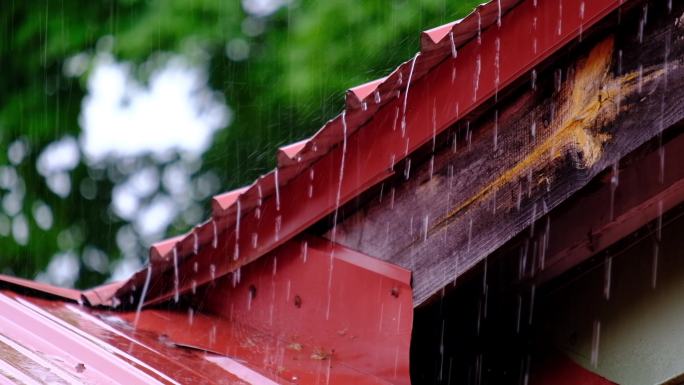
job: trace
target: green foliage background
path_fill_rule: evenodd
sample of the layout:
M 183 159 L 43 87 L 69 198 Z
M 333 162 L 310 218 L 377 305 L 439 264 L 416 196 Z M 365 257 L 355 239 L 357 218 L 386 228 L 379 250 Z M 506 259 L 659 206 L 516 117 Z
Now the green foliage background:
M 385 75 L 417 51 L 420 31 L 463 17 L 479 2 L 471 0 L 365 1 L 331 0 L 292 0 L 270 15 L 261 17 L 248 14 L 237 0 L 115 0 L 93 1 L 59 0 L 4 0 L 0 6 L 0 165 L 8 164 L 7 147 L 18 138 L 24 138 L 29 144 L 29 157 L 16 167 L 27 188 L 22 210 L 29 219 L 30 237 L 27 245 L 18 245 L 12 236 L 0 236 L 0 272 L 31 278 L 46 267 L 53 255 L 67 247 L 79 255 L 88 244 L 101 249 L 114 261 L 121 254 L 114 239 L 117 229 L 126 223 L 110 214 L 112 180 L 105 178 L 93 178 L 93 173 L 83 162 L 71 173 L 73 192 L 63 199 L 51 192 L 36 169 L 35 161 L 45 146 L 67 134 L 77 137 L 81 129 L 78 121 L 89 71 L 76 78 L 64 75 L 64 61 L 80 52 L 93 56 L 106 35 L 113 37 L 112 51 L 116 59 L 136 64 L 136 76 L 144 81 L 152 69 L 162 64 L 169 53 L 182 54 L 190 60 L 203 60 L 208 63 L 210 87 L 225 94 L 226 102 L 233 112 L 233 120 L 226 129 L 218 131 L 211 147 L 204 155 L 202 170 L 214 170 L 221 180 L 221 190 L 227 190 L 247 183 L 274 166 L 276 147 L 310 135 L 342 109 L 345 89 Z M 54 225 L 48 230 L 39 229 L 31 215 L 32 203 L 38 199 L 48 203 L 54 214 Z M 226 43 L 235 38 L 242 38 L 249 44 L 250 54 L 246 60 L 234 62 L 226 56 Z M 82 267 L 76 286 L 86 287 L 101 283 L 109 275 Z M 95 199 L 84 199 L 77 187 L 87 177 L 98 185 Z M 167 231 L 173 235 L 187 230 L 188 224 L 177 220 Z M 262 34 L 245 33 L 246 25 L 263 27 Z M 69 229 L 71 242 L 57 242 L 64 229 Z M 209 201 L 203 204 L 208 215 Z M 0 188 L 0 197 L 8 193 Z

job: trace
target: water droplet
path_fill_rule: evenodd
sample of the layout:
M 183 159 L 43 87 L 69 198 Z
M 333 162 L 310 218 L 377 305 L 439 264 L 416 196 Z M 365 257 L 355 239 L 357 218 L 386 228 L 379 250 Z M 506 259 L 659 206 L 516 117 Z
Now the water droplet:
M 497 25 L 500 29 L 501 26 L 502 20 L 502 11 L 501 0 L 497 0 L 497 12 L 498 10 L 497 17 Z
M 599 320 L 595 320 L 593 324 L 592 340 L 591 351 L 591 356 L 590 360 L 593 367 L 597 367 L 598 364 L 599 348 L 601 324 Z
M 280 238 L 280 232 L 282 224 L 282 217 L 281 215 L 277 215 L 275 219 L 275 239 L 277 242 Z
M 559 36 L 562 34 L 562 30 L 563 10 L 563 1 L 561 0 L 559 0 L 559 9 L 557 29 L 557 33 Z
M 211 220 L 213 231 L 212 246 L 215 250 L 217 248 L 218 240 L 218 234 L 217 225 L 215 220 Z
M 275 184 L 276 205 L 276 211 L 280 211 L 280 200 L 279 181 L 279 171 L 277 167 L 276 167 L 274 172 Z
M 193 232 L 193 254 L 196 255 L 198 254 L 199 248 L 199 243 L 197 229 L 194 229 Z
M 145 297 L 146 297 L 150 282 L 152 273 L 152 265 L 148 263 L 147 267 L 146 278 L 143 287 L 136 310 L 134 321 L 134 326 L 137 328 L 138 323 L 141 310 L 143 305 L 145 301 Z M 113 307 L 116 307 L 118 300 L 114 296 L 113 303 Z
M 401 125 L 402 133 L 402 137 L 404 137 L 406 128 L 406 113 L 408 96 L 415 65 L 416 60 L 420 54 L 419 51 L 413 58 L 410 69 L 409 74 L 408 82 L 406 88 L 404 96 L 403 105 Z
M 174 302 L 178 304 L 179 298 L 179 281 L 178 260 L 178 256 L 177 247 L 173 247 L 173 255 L 174 273 L 174 277 L 173 281 L 174 285 Z
M 472 100 L 475 101 L 477 100 L 477 95 L 479 88 L 479 84 L 481 72 L 481 57 L 479 53 L 478 54 L 476 58 L 475 69 L 475 75 L 473 79 L 473 96 Z
M 493 141 L 493 147 L 494 151 L 498 151 L 498 117 L 499 113 L 498 110 L 495 110 L 494 122 Z
M 603 293 L 605 300 L 610 300 L 611 289 L 612 267 L 612 257 L 608 257 L 605 262 L 604 269 L 604 282 Z
M 189 309 L 188 307 L 188 323 L 189 325 L 193 325 L 194 321 L 194 310 L 191 306 Z
M 477 10 L 476 15 L 477 13 L 477 40 L 478 44 L 481 44 L 482 40 L 481 38 L 482 24 L 480 9 L 478 6 Z
M 241 202 L 239 198 L 236 201 L 236 216 L 235 235 L 235 239 L 234 252 L 233 259 L 236 260 L 239 258 L 240 254 L 239 244 L 240 234 L 240 230 L 241 208 Z
M 304 263 L 306 263 L 308 258 L 308 241 L 304 241 L 303 243 L 302 241 L 302 258 Z
M 455 42 L 453 31 L 452 30 L 449 34 L 451 46 L 451 50 L 452 58 L 457 58 L 458 54 Z

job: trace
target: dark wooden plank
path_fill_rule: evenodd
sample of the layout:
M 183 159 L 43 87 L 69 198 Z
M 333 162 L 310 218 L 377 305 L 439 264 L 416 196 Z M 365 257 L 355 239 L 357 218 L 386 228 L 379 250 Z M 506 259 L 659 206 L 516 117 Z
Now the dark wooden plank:
M 684 3 L 675 4 L 670 12 L 665 2 L 653 2 L 645 8 L 637 7 L 621 15 L 620 24 L 599 30 L 576 45 L 539 74 L 533 88 L 527 85 L 479 116 L 460 123 L 455 129 L 456 145 L 451 135 L 440 138 L 436 153 L 420 164 L 406 162 L 407 180 L 384 187 L 378 196 L 337 226 L 336 241 L 346 246 L 411 269 L 414 274 L 414 299 L 417 306 L 558 205 L 624 156 L 684 118 L 684 69 L 681 64 L 684 57 Z
M 540 284 L 551 279 L 611 246 L 648 223 L 652 223 L 654 253 L 653 258 L 657 258 L 663 214 L 684 202 L 684 127 L 680 125 L 669 132 L 675 137 L 661 145 L 655 140 L 643 149 L 623 160 L 606 173 L 606 178 L 598 187 L 594 186 L 591 190 L 565 202 L 548 217 L 549 227 L 543 229 L 533 238 L 540 246 L 537 252 L 543 264 L 532 265 L 521 261 L 520 266 L 527 265 L 531 267 L 523 274 Z M 651 275 L 653 282 L 657 281 L 657 259 Z M 520 257 L 530 259 L 531 253 L 520 253 Z

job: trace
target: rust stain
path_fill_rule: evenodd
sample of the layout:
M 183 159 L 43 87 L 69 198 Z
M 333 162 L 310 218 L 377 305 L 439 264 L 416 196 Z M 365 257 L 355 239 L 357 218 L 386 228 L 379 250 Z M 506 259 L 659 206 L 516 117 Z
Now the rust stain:
M 573 153 L 579 154 L 574 164 L 579 168 L 589 168 L 601 158 L 604 143 L 612 138 L 608 133 L 601 132 L 600 128 L 614 121 L 618 114 L 618 98 L 623 98 L 638 89 L 637 73 L 633 72 L 617 77 L 612 76 L 611 69 L 614 47 L 614 39 L 612 35 L 596 45 L 587 56 L 576 65 L 573 77 L 566 82 L 559 98 L 563 102 L 551 124 L 550 135 L 534 148 L 521 160 L 475 194 L 453 209 L 430 228 L 431 233 L 439 229 L 443 224 L 474 203 L 485 198 L 505 185 L 524 176 L 532 169 L 540 169 L 552 162 Z M 652 71 L 640 80 L 642 84 L 659 76 L 663 71 Z M 621 110 L 628 108 L 622 105 Z

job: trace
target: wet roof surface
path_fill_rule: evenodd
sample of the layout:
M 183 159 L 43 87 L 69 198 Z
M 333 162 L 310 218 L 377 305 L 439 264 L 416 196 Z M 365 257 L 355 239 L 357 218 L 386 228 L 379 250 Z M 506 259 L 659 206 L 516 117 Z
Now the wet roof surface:
M 92 383 L 103 384 L 198 383 L 235 384 L 246 383 L 359 384 L 410 383 L 408 362 L 413 310 L 410 272 L 318 239 L 301 236 L 306 229 L 364 191 L 394 174 L 394 165 L 481 104 L 620 5 L 622 0 L 565 1 L 560 17 L 552 2 L 501 0 L 482 5 L 464 19 L 422 33 L 420 52 L 386 77 L 348 90 L 345 112 L 331 120 L 310 139 L 280 149 L 277 169 L 259 178 L 252 185 L 214 197 L 212 218 L 192 231 L 152 246 L 149 265 L 126 282 L 114 283 L 83 292 L 52 287 L 8 277 L 0 277 L 0 377 L 0 383 Z M 559 18 L 565 28 L 553 33 Z M 465 76 L 456 82 L 456 72 Z

